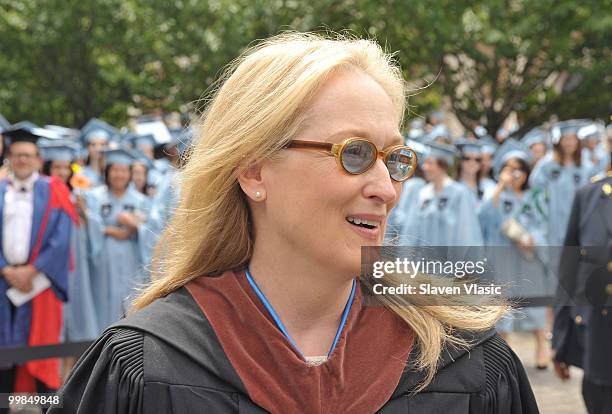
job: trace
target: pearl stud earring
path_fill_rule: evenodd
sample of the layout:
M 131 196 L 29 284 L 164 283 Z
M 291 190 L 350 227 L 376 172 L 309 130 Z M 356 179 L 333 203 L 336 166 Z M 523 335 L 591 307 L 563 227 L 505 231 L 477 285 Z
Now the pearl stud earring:
M 262 195 L 260 191 L 256 191 L 255 196 L 255 198 L 260 199 Z

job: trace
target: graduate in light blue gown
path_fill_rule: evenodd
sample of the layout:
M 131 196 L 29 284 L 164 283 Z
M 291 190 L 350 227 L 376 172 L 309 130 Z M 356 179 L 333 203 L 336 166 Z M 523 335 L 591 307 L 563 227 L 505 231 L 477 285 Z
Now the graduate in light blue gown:
M 155 138 L 152 134 L 147 134 L 143 135 L 133 135 L 123 140 L 131 143 L 132 151 L 137 158 L 132 166 L 132 181 L 135 187 L 138 191 L 152 199 L 155 194 L 157 183 L 156 176 L 157 172 L 154 167 L 153 160 L 156 143 Z
M 44 161 L 43 168 L 43 173 L 50 176 L 58 176 L 71 189 L 73 202 L 79 215 L 80 222 L 78 225 L 74 224 L 71 234 L 71 252 L 73 265 L 68 275 L 68 301 L 63 306 L 64 326 L 64 339 L 71 342 L 93 340 L 98 336 L 99 332 L 93 297 L 92 277 L 88 252 L 89 239 L 88 224 L 82 193 L 77 189 L 72 188 L 71 184 L 72 172 L 71 166 L 77 155 L 78 147 L 74 142 L 40 142 L 41 157 Z
M 172 218 L 175 209 L 178 203 L 179 195 L 178 170 L 182 157 L 191 144 L 192 136 L 192 129 L 187 129 L 173 134 L 171 142 L 165 145 L 163 154 L 167 164 L 163 173 L 159 172 L 156 168 L 151 169 L 156 173 L 156 192 L 153 198 L 150 213 L 146 225 L 146 229 L 142 235 L 142 255 L 147 265 L 150 265 L 153 257 L 155 248 L 165 228 Z
M 150 200 L 130 185 L 131 173 L 131 166 L 134 160 L 133 154 L 125 150 L 106 150 L 104 156 L 106 161 L 105 172 L 105 180 L 106 184 L 90 191 L 87 198 L 91 221 L 95 226 L 91 239 L 91 253 L 95 269 L 94 290 L 94 298 L 98 315 L 98 328 L 103 329 L 119 319 L 129 307 L 130 299 L 138 286 L 146 281 L 144 269 L 144 259 L 141 253 L 141 241 L 150 208 Z
M 583 125 L 575 121 L 567 121 L 556 124 L 551 131 L 551 139 L 553 146 L 552 152 L 538 162 L 530 175 L 529 182 L 530 187 L 544 191 L 546 199 L 548 200 L 547 241 L 550 246 L 562 246 L 569 218 L 574 195 L 577 189 L 588 182 L 590 177 L 590 167 L 583 163 L 581 157 L 581 146 L 576 132 Z
M 492 193 L 495 188 L 496 184 L 494 180 L 488 177 L 481 177 L 480 172 L 482 168 L 482 150 L 483 144 L 476 140 L 463 139 L 455 141 L 455 144 L 459 150 L 461 156 L 457 170 L 456 179 L 458 182 L 463 184 L 471 190 L 479 203 L 488 198 Z
M 416 195 L 416 207 L 410 210 L 410 214 L 403 221 L 401 228 L 401 244 L 417 246 L 482 246 L 482 236 L 476 209 L 477 199 L 469 189 L 453 180 L 448 176 L 448 169 L 453 163 L 456 153 L 455 148 L 447 145 L 430 142 L 427 143 L 428 151 L 423 160 L 423 170 L 424 176 L 428 183 L 421 188 Z
M 156 186 L 151 185 L 150 182 L 151 172 L 154 171 L 152 160 L 147 157 L 144 153 L 137 149 L 133 149 L 132 152 L 136 158 L 132 166 L 132 184 L 137 191 L 151 199 L 154 197 L 156 190 Z
M 550 137 L 547 131 L 541 127 L 536 127 L 523 136 L 520 142 L 529 148 L 530 162 L 530 167 L 532 168 L 543 158 L 547 155 L 550 145 Z
M 178 171 L 174 169 L 165 174 L 161 179 L 151 203 L 151 207 L 144 231 L 141 234 L 142 240 L 141 245 L 141 254 L 146 267 L 146 271 L 150 270 L 150 265 L 155 251 L 155 247 L 159 240 L 164 230 L 172 218 L 175 209 L 178 203 L 179 194 L 178 177 Z
M 146 134 L 142 135 L 135 135 L 131 137 L 132 144 L 133 148 L 144 155 L 147 159 L 153 160 L 154 156 L 155 150 L 157 143 L 153 134 Z
M 496 182 L 493 176 L 493 158 L 496 151 L 499 146 L 499 144 L 494 138 L 489 135 L 484 135 L 480 136 L 479 141 L 481 146 L 480 150 L 481 162 L 481 169 L 479 173 L 481 180 L 488 180 L 492 182 Z
M 152 160 L 152 166 L 148 172 L 148 182 L 151 190 L 149 195 L 154 196 L 158 189 L 165 185 L 166 175 L 174 172 L 178 164 L 182 150 L 191 141 L 191 129 L 189 128 L 170 131 L 162 122 L 156 120 L 155 127 L 151 133 L 137 137 L 136 145 L 140 148 L 148 149 L 144 153 Z
M 604 143 L 604 139 L 607 139 L 606 134 L 606 130 L 603 125 L 595 123 L 589 123 L 578 130 L 577 135 L 582 144 L 582 159 L 586 167 L 590 169 L 590 178 L 599 174 L 606 172 L 610 159 L 610 155 Z
M 489 264 L 492 268 L 494 282 L 505 287 L 507 296 L 513 298 L 539 298 L 552 296 L 556 287 L 555 280 L 549 271 L 549 256 L 546 247 L 546 206 L 540 191 L 528 188 L 528 178 L 530 173 L 528 148 L 511 139 L 501 146 L 495 158 L 495 170 L 499 176 L 499 181 L 491 198 L 483 202 L 479 211 L 479 216 Z M 503 336 L 512 331 L 530 331 L 534 333 L 536 341 L 536 366 L 544 370 L 548 361 L 545 332 L 546 324 L 546 307 L 529 307 L 520 310 L 516 315 L 507 315 L 498 324 L 497 329 Z
M 103 179 L 101 175 L 102 169 L 102 165 L 101 152 L 107 147 L 110 140 L 118 134 L 118 130 L 105 122 L 97 119 L 93 118 L 81 129 L 81 140 L 82 146 L 87 150 L 87 157 L 85 163 L 80 170 L 79 173 L 89 181 L 90 189 L 103 184 Z

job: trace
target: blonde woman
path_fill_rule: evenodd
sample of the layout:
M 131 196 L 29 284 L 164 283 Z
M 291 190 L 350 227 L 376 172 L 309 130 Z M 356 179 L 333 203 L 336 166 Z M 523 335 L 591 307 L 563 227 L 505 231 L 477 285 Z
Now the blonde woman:
M 359 280 L 361 246 L 382 245 L 387 216 L 400 197 L 402 182 L 411 175 L 415 160 L 412 151 L 403 145 L 399 128 L 404 115 L 405 91 L 400 71 L 373 41 L 325 38 L 307 34 L 287 34 L 267 40 L 243 54 L 228 71 L 201 120 L 192 153 L 182 173 L 180 204 L 160 244 L 153 282 L 134 303 L 134 313 L 111 328 L 83 355 L 62 391 L 64 408 L 50 412 L 175 413 L 308 413 L 509 412 L 518 413 L 537 412 L 534 398 L 519 360 L 491 328 L 504 311 L 503 307 L 481 308 L 445 306 L 416 307 L 399 297 L 382 299 L 383 306 L 364 306 L 361 299 L 367 284 Z

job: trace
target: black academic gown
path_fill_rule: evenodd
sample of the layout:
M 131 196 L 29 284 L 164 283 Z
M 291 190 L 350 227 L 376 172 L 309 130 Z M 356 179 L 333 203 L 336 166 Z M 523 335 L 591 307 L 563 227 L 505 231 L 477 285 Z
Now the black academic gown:
M 67 382 L 60 391 L 63 398 L 63 408 L 51 408 L 49 413 L 225 413 L 257 414 L 266 412 L 251 401 L 241 380 L 227 358 L 211 326 L 190 294 L 184 287 L 112 326 L 89 348 L 76 365 Z M 460 414 L 469 413 L 538 413 L 536 402 L 526 375 L 519 359 L 493 330 L 476 335 L 475 346 L 468 350 L 450 348 L 443 350 L 439 369 L 434 381 L 423 391 L 415 395 L 410 394 L 424 374 L 409 365 L 390 400 L 378 411 L 385 414 L 428 413 Z M 408 361 L 414 361 L 417 350 L 413 349 Z

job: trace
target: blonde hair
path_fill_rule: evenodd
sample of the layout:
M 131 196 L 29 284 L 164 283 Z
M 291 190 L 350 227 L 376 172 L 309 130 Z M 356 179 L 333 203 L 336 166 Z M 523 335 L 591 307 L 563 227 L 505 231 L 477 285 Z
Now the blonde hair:
M 196 128 L 195 144 L 181 173 L 180 186 L 180 201 L 173 217 L 156 248 L 152 269 L 152 282 L 133 302 L 132 310 L 137 310 L 178 289 L 199 276 L 220 274 L 225 271 L 241 269 L 249 262 L 253 248 L 252 229 L 247 201 L 237 181 L 237 176 L 252 163 L 275 155 L 290 141 L 303 124 L 305 110 L 312 97 L 329 77 L 340 70 L 360 69 L 377 81 L 392 100 L 401 124 L 406 102 L 406 88 L 400 69 L 376 42 L 343 37 L 327 38 L 315 34 L 287 33 L 266 40 L 246 51 L 226 70 Z M 484 330 L 492 326 L 502 312 L 501 308 L 440 306 L 417 307 L 390 297 L 382 302 L 413 328 L 419 348 L 417 366 L 428 371 L 424 387 L 433 377 L 442 347 L 447 343 L 468 346 L 465 342 L 452 334 L 454 329 Z

